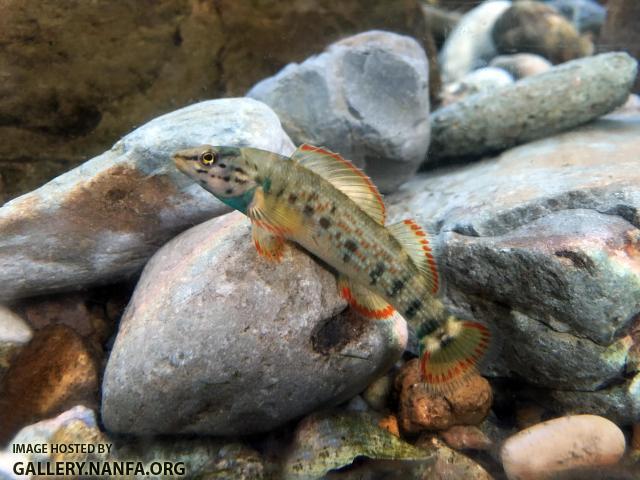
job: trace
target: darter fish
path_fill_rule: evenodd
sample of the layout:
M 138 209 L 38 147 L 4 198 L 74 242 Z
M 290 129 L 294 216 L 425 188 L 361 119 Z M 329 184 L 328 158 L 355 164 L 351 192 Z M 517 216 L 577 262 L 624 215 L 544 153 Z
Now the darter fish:
M 290 158 L 253 148 L 202 146 L 177 152 L 173 157 L 176 166 L 223 202 L 248 216 L 252 223 L 252 237 L 258 253 L 268 259 L 277 261 L 282 258 L 285 241 L 294 241 L 338 271 L 339 292 L 355 310 L 367 318 L 382 319 L 390 317 L 396 309 L 410 324 L 417 326 L 420 349 L 420 362 L 423 381 L 435 392 L 445 392 L 466 379 L 489 346 L 489 330 L 483 325 L 473 321 L 462 321 L 449 314 L 437 296 L 441 283 L 429 236 L 412 219 L 385 226 L 385 207 L 380 194 L 369 178 L 352 164 L 337 154 L 324 149 L 305 144 L 299 147 Z

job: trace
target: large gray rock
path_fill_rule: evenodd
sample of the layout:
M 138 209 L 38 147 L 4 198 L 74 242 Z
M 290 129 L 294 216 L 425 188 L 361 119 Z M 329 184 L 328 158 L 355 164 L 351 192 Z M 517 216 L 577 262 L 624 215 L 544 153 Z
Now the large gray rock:
M 486 1 L 465 14 L 448 36 L 442 48 L 439 58 L 443 80 L 448 83 L 458 81 L 465 75 L 475 69 L 486 66 L 497 53 L 492 37 L 492 29 L 497 20 L 511 5 L 511 1 L 502 0 Z
M 249 221 L 237 212 L 207 222 L 185 232 L 164 246 L 147 264 L 125 314 L 104 375 L 102 415 L 106 427 L 111 431 L 141 434 L 187 432 L 218 435 L 245 434 L 266 431 L 318 408 L 344 401 L 361 391 L 399 358 L 406 345 L 406 323 L 398 316 L 386 321 L 367 321 L 339 313 L 345 305 L 338 295 L 333 275 L 297 248 L 287 248 L 283 262 L 276 265 L 259 257 L 251 240 Z
M 306 143 L 331 148 L 367 171 L 381 191 L 388 192 L 394 190 L 417 170 L 428 148 L 430 132 L 429 122 L 428 61 L 423 50 L 417 42 L 411 38 L 387 32 L 371 31 L 347 38 L 330 46 L 324 53 L 310 58 L 300 64 L 290 64 L 277 74 L 255 85 L 247 95 L 269 104 L 280 117 L 284 128 L 296 144 Z
M 47 184 L 4 205 L 0 210 L 0 299 L 9 299 L 115 281 L 139 271 L 149 257 L 165 242 L 179 232 L 206 219 L 228 211 L 226 207 L 184 175 L 176 170 L 170 158 L 172 153 L 178 149 L 205 143 L 256 147 L 284 154 L 291 154 L 295 147 L 281 128 L 278 118 L 266 105 L 251 99 L 223 99 L 199 103 L 157 118 L 134 131 L 115 144 L 112 149 L 51 181 Z
M 545 73 L 532 76 L 491 92 L 475 95 L 435 111 L 431 116 L 432 138 L 428 161 L 445 161 L 450 158 L 470 156 L 479 157 L 487 153 L 499 151 L 529 141 L 549 136 L 585 123 L 609 112 L 626 102 L 637 73 L 637 62 L 625 53 L 608 53 L 569 62 L 551 69 Z
M 500 156 L 465 168 L 439 171 L 413 179 L 389 199 L 392 218 L 414 216 L 437 232 L 442 243 L 441 266 L 450 286 L 446 296 L 461 316 L 486 321 L 494 328 L 494 351 L 485 372 L 493 375 L 517 378 L 551 393 L 556 407 L 605 414 L 622 404 L 635 407 L 618 411 L 617 418 L 626 424 L 640 420 L 640 408 L 627 374 L 635 371 L 628 354 L 634 340 L 626 334 L 640 310 L 640 172 L 637 161 L 640 150 L 640 115 L 608 116 L 580 129 L 511 149 Z M 580 395 L 594 399 L 580 406 Z M 608 396 L 609 385 L 617 386 Z

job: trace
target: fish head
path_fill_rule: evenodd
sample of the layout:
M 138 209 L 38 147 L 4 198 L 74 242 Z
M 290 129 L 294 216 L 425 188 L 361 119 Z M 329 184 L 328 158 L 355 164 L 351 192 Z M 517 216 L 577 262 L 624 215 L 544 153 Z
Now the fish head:
M 172 157 L 175 164 L 178 169 L 196 181 L 207 190 L 226 203 L 233 204 L 236 199 L 243 199 L 257 187 L 257 168 L 254 163 L 248 161 L 243 154 L 243 149 L 236 147 L 223 147 L 207 145 L 178 151 Z

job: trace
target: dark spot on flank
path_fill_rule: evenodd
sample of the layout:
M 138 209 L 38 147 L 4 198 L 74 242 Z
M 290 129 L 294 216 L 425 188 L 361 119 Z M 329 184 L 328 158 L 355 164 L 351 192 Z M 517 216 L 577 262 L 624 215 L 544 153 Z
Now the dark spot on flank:
M 336 208 L 335 204 L 332 204 L 332 206 L 330 210 L 330 213 L 333 214 L 335 213 L 336 209 Z
M 196 172 L 201 173 L 208 173 L 208 171 L 204 169 L 197 168 L 196 171 Z
M 394 280 L 391 291 L 390 292 L 390 296 L 394 297 L 403 289 L 405 285 L 404 281 L 400 280 Z
M 236 176 L 234 179 L 234 181 L 236 184 L 243 185 L 247 183 L 247 180 L 237 178 Z
M 347 253 L 345 253 L 342 259 L 344 263 L 348 263 L 351 259 L 350 255 Z
M 314 212 L 314 208 L 310 205 L 308 204 L 304 206 L 303 213 L 308 216 L 311 216 Z
M 278 198 L 281 197 L 284 192 L 284 188 L 281 188 L 276 194 L 275 196 Z
M 226 169 L 226 164 L 221 163 L 221 164 L 218 165 L 219 167 L 224 169 L 225 167 Z
M 405 312 L 405 317 L 409 319 L 413 318 L 422 306 L 422 302 L 420 300 L 416 299 L 415 299 L 409 306 Z
M 335 237 L 338 241 L 341 238 L 342 234 L 342 232 L 338 231 L 335 233 Z
M 308 200 L 313 201 L 317 199 L 318 199 L 318 194 L 316 192 L 312 192 L 309 196 Z
M 231 194 L 233 193 L 233 189 L 228 189 L 224 192 L 227 194 Z
M 229 182 L 231 178 L 230 176 L 225 176 L 221 178 L 224 180 L 222 181 Z
M 297 200 L 298 196 L 293 193 L 289 195 L 288 199 L 289 203 L 294 204 Z
M 384 272 L 386 268 L 385 264 L 381 262 L 378 262 L 375 267 L 373 271 L 371 271 L 370 276 L 371 280 L 370 283 L 371 285 L 375 285 L 380 277 Z
M 324 217 L 322 217 L 319 219 L 319 223 L 322 228 L 325 229 L 329 228 L 331 224 L 331 222 L 328 218 Z
M 237 172 L 242 174 L 246 174 L 246 172 L 240 167 L 236 167 L 234 168 L 235 172 Z
M 347 240 L 345 243 L 345 248 L 352 252 L 353 252 L 357 251 L 358 247 L 358 245 L 352 240 Z

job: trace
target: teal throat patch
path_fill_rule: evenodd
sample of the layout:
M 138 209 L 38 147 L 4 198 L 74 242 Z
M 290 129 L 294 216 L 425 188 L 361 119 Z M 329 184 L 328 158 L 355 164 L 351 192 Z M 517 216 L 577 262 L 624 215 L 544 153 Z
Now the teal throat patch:
M 256 188 L 253 188 L 242 194 L 234 197 L 222 198 L 219 197 L 222 202 L 235 209 L 245 214 L 249 205 L 253 199 L 255 192 Z

